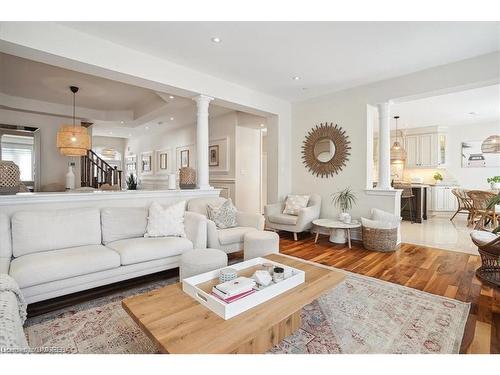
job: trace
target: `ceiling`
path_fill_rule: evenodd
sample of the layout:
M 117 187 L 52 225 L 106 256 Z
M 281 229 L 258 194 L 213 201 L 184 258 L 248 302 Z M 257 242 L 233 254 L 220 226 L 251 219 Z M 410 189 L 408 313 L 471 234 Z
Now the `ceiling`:
M 196 119 L 196 104 L 192 99 L 178 96 L 173 96 L 168 93 L 157 93 L 151 90 L 57 67 L 7 54 L 0 53 L 0 93 L 13 97 L 24 99 L 32 99 L 45 103 L 61 104 L 66 106 L 64 113 L 47 113 L 47 114 L 71 116 L 72 96 L 68 86 L 74 85 L 80 88 L 76 95 L 77 115 L 94 123 L 93 134 L 102 136 L 125 137 L 135 136 L 146 130 L 161 128 L 173 128 L 195 123 Z M 233 110 L 212 103 L 209 110 L 211 117 L 220 116 Z M 97 111 L 102 114 L 100 118 L 94 118 L 90 116 Z M 85 108 L 95 112 L 88 112 L 89 116 L 85 116 Z M 28 109 L 38 111 L 33 108 Z
M 156 99 L 157 95 L 153 91 L 130 85 L 45 64 L 11 55 L 0 53 L 0 64 L 2 73 L 0 77 L 0 91 L 9 95 L 61 104 L 72 105 L 72 94 L 68 87 L 75 84 L 79 89 L 76 97 L 77 105 L 86 108 L 98 110 L 125 110 L 133 108 L 143 102 Z
M 202 72 L 289 100 L 295 101 L 318 95 L 406 74 L 499 50 L 499 22 L 493 22 L 63 22 L 64 25 L 127 47 L 166 59 Z M 211 42 L 213 37 L 220 37 L 220 43 Z
M 493 85 L 484 87 L 462 91 L 395 104 L 391 108 L 391 116 L 399 115 L 398 126 L 401 128 L 411 128 L 429 126 L 450 126 L 497 122 L 500 130 L 500 85 Z

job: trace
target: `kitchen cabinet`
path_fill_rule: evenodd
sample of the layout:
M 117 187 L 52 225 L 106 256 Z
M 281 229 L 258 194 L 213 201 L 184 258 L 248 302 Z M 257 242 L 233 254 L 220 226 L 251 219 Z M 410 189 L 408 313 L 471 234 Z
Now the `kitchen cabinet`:
M 454 186 L 434 186 L 430 188 L 430 194 L 429 205 L 431 211 L 450 212 L 456 211 L 457 207 L 457 201 L 456 197 L 452 194 L 452 189 L 457 188 Z
M 410 168 L 437 168 L 444 167 L 446 163 L 446 134 L 438 133 L 427 133 L 425 134 L 409 135 L 405 137 L 405 148 L 407 153 L 407 157 L 405 167 Z

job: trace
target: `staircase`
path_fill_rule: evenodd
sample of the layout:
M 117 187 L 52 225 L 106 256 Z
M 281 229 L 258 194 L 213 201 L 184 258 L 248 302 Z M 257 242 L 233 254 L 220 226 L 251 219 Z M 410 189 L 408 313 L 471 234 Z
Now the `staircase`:
M 88 187 L 99 188 L 104 184 L 117 187 L 117 189 L 121 189 L 122 183 L 122 171 L 117 169 L 117 167 L 113 167 L 91 150 L 87 150 L 87 155 L 81 157 L 81 187 Z

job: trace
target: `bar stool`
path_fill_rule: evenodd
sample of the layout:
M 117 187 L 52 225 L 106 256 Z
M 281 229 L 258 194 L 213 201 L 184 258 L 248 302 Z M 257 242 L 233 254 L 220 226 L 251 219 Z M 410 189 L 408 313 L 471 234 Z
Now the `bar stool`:
M 403 189 L 401 197 L 402 206 L 401 209 L 403 211 L 407 204 L 409 204 L 410 217 L 411 223 L 416 223 L 416 196 L 414 195 L 411 183 L 405 183 L 399 182 L 401 183 L 394 183 L 394 189 Z

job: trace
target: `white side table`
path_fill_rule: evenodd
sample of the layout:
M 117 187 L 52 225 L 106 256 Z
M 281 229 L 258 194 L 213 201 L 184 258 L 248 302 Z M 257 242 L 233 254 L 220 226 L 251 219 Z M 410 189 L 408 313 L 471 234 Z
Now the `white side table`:
M 330 236 L 329 241 L 334 243 L 345 244 L 347 239 L 349 248 L 351 248 L 351 236 L 350 229 L 361 227 L 361 223 L 357 222 L 349 223 L 345 223 L 337 220 L 327 219 L 317 219 L 313 221 L 314 226 L 325 228 L 330 231 Z M 316 230 L 315 244 L 317 242 L 319 234 L 319 230 Z

